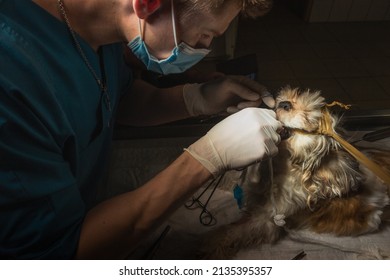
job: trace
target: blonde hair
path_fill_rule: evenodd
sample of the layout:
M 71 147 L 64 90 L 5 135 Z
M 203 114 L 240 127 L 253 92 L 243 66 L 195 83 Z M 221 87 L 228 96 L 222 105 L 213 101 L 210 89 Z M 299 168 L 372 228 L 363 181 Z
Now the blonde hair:
M 262 16 L 268 12 L 272 7 L 273 0 L 174 0 L 176 5 L 180 5 L 180 13 L 186 16 L 190 16 L 195 13 L 204 12 L 210 12 L 218 16 L 218 13 L 224 5 L 231 2 L 235 2 L 237 5 L 237 7 L 241 7 L 241 15 L 247 17 L 254 18 Z

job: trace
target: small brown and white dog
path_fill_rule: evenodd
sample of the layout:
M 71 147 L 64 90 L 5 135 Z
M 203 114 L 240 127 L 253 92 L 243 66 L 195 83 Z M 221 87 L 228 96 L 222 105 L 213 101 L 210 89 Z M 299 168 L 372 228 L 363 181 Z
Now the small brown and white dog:
M 319 92 L 301 91 L 285 87 L 277 96 L 275 109 L 277 117 L 290 132 L 290 136 L 279 144 L 279 154 L 270 160 L 247 168 L 243 183 L 245 202 L 244 215 L 238 222 L 221 227 L 207 236 L 201 250 L 201 257 L 219 259 L 231 258 L 242 248 L 255 247 L 265 243 L 275 243 L 287 229 L 309 229 L 318 233 L 329 233 L 339 236 L 359 235 L 378 230 L 383 217 L 383 212 L 389 203 L 389 186 L 366 168 L 360 164 L 331 137 L 314 133 L 319 127 L 325 105 L 325 101 Z M 390 152 L 370 150 L 369 155 L 390 173 Z M 338 118 L 331 114 L 333 128 L 337 130 Z

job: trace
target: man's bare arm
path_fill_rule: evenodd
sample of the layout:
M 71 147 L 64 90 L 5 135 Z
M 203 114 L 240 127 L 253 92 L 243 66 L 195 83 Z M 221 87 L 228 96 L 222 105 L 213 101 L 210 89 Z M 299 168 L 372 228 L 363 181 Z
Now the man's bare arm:
M 211 178 L 211 174 L 196 160 L 189 153 L 185 152 L 182 155 L 164 170 L 144 185 L 133 191 L 122 194 L 106 201 L 98 205 L 89 211 L 84 222 L 82 229 L 78 248 L 76 258 L 87 259 L 94 259 L 98 258 L 109 259 L 120 259 L 125 258 L 140 241 L 146 235 L 174 210 L 178 208 L 182 203 L 204 183 Z

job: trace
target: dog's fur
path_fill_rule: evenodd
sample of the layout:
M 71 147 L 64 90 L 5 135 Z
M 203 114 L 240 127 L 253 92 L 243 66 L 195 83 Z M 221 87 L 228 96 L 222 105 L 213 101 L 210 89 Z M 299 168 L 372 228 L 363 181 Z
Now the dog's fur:
M 287 87 L 281 90 L 277 97 L 275 110 L 278 118 L 284 126 L 292 129 L 291 136 L 280 143 L 278 155 L 271 160 L 252 166 L 247 169 L 244 181 L 246 203 L 243 218 L 236 223 L 221 227 L 207 237 L 201 253 L 203 257 L 218 259 L 232 258 L 239 249 L 277 241 L 286 229 L 309 229 L 318 233 L 329 233 L 339 236 L 347 236 L 358 235 L 378 230 L 381 223 L 383 211 L 389 203 L 389 187 L 363 166 L 361 165 L 331 137 L 317 134 L 309 134 L 318 130 L 319 122 L 325 102 L 319 92 L 303 91 Z M 390 172 L 390 153 L 383 151 L 370 151 L 371 156 Z M 333 127 L 338 126 L 338 119 L 332 114 Z M 310 133 L 301 133 L 293 129 L 305 130 Z

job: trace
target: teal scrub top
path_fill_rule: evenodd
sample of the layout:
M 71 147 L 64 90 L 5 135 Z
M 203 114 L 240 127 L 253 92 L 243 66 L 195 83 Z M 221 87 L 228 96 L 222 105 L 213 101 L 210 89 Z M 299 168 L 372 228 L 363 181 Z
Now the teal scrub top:
M 113 111 L 108 110 L 96 81 L 83 60 L 73 42 L 66 25 L 29 0 L 0 0 L 0 255 L 0 259 L 68 259 L 74 257 L 83 220 L 93 202 L 95 191 L 104 169 L 112 135 L 112 123 L 120 96 L 131 86 L 131 72 L 123 61 L 123 44 L 115 44 L 102 47 L 106 78 Z M 80 44 L 96 73 L 101 76 L 99 55 L 91 49 L 87 43 L 78 37 Z

